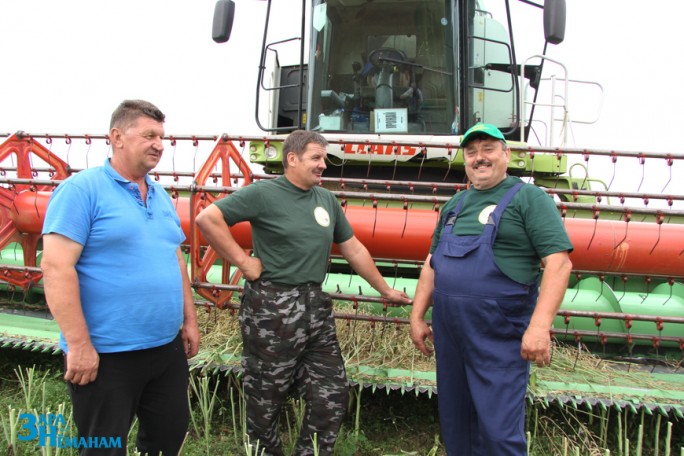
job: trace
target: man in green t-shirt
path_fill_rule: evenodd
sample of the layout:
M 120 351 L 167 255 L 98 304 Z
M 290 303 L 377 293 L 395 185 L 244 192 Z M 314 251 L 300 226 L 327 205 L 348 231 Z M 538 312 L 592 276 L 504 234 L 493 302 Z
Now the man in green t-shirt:
M 507 175 L 510 151 L 501 132 L 490 124 L 477 124 L 466 132 L 461 142 L 470 189 L 454 196 L 444 207 L 433 235 L 433 241 L 421 273 L 414 298 L 410 334 L 415 346 L 427 356 L 432 352 L 425 343 L 428 338 L 433 341 L 436 355 L 438 398 L 441 430 L 448 454 L 525 455 L 527 446 L 524 431 L 525 397 L 530 361 L 542 367 L 550 364 L 550 332 L 552 321 L 562 302 L 572 267 L 569 256 L 572 246 L 552 198 L 539 188 Z M 424 314 L 432 304 L 432 329 L 425 323 Z M 544 274 L 539 285 L 539 263 L 544 264 Z
M 209 206 L 196 219 L 196 223 L 211 246 L 223 257 L 241 270 L 246 280 L 240 311 L 240 320 L 243 343 L 244 392 L 247 403 L 247 432 L 253 445 L 259 440 L 259 451 L 265 448 L 265 455 L 283 455 L 278 429 L 280 411 L 291 390 L 306 400 L 306 408 L 295 451 L 296 455 L 314 455 L 314 438 L 320 455 L 331 455 L 348 403 L 348 384 L 336 334 L 331 297 L 321 290 L 333 241 L 355 271 L 386 299 L 399 304 L 411 304 L 405 293 L 390 288 L 376 267 L 367 249 L 354 235 L 340 204 L 332 193 L 320 186 L 322 172 L 326 169 L 327 141 L 318 132 L 296 131 L 290 134 L 283 145 L 284 175 L 272 180 L 256 182 Z M 231 236 L 229 226 L 242 221 L 251 222 L 254 256 L 249 256 Z

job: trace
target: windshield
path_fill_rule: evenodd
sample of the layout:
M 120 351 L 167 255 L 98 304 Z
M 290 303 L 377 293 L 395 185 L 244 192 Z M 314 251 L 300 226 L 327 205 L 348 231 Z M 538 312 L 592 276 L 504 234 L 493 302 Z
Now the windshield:
M 314 5 L 312 21 L 313 25 L 311 53 L 309 61 L 310 81 L 308 128 L 321 131 L 360 133 L 431 134 L 453 134 L 458 123 L 455 119 L 458 109 L 456 92 L 458 73 L 455 68 L 453 13 L 447 0 L 401 1 L 329 0 Z

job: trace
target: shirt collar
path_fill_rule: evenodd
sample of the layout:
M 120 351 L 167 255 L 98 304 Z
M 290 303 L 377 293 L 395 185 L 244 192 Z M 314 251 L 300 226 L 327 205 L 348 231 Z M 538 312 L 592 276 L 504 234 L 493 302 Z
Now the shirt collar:
M 114 180 L 123 184 L 127 184 L 131 182 L 130 180 L 126 179 L 119 174 L 111 165 L 111 158 L 105 158 L 104 168 L 105 172 Z M 148 188 L 152 188 L 153 181 L 149 175 L 146 175 L 145 178 L 147 185 L 148 183 Z

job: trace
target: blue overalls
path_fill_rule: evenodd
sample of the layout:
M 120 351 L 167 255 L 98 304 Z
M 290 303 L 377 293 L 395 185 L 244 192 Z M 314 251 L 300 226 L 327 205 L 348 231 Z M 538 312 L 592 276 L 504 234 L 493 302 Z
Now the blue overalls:
M 469 456 L 525 455 L 527 447 L 524 430 L 525 416 L 525 396 L 530 364 L 520 356 L 521 340 L 535 306 L 538 294 L 538 281 L 528 284 L 519 283 L 506 276 L 496 265 L 492 248 L 495 240 L 499 222 L 505 209 L 523 184 L 519 183 L 512 188 L 502 197 L 480 236 L 457 236 L 453 234 L 453 226 L 468 194 L 461 199 L 454 210 L 447 214 L 438 245 L 429 262 L 434 270 L 434 288 L 432 322 L 437 368 L 438 401 L 441 429 L 448 455 Z

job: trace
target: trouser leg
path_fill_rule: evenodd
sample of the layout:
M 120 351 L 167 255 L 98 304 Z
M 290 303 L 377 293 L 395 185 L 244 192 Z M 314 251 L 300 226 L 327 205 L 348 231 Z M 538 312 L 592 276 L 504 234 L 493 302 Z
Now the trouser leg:
M 297 368 L 295 381 L 300 395 L 305 401 L 306 405 L 301 430 L 294 454 L 298 456 L 310 456 L 317 454 L 321 456 L 332 455 L 339 431 L 345 416 L 349 397 L 349 392 L 345 369 L 338 342 L 330 297 L 325 294 L 311 296 L 316 302 L 315 309 L 312 313 L 311 334 L 303 356 Z M 314 438 L 318 449 L 316 454 L 314 447 Z
M 469 456 L 474 443 L 472 438 L 476 438 L 476 418 L 467 383 L 463 350 L 453 332 L 453 321 L 448 309 L 443 302 L 436 300 L 433 307 L 433 320 L 432 327 L 434 339 L 438 392 L 437 396 L 441 431 L 448 456 L 456 455 Z
M 525 395 L 528 376 L 528 367 L 497 369 L 474 365 L 470 365 L 466 367 L 471 394 L 478 418 L 479 434 L 483 437 L 476 454 L 496 456 L 519 456 L 527 454 L 527 445 L 524 428 L 525 422 Z
M 242 365 L 244 370 L 243 386 L 246 403 L 246 424 L 248 436 L 252 445 L 258 445 L 258 455 L 264 449 L 267 456 L 283 456 L 282 444 L 278 430 L 279 419 L 282 408 L 288 397 L 293 380 L 298 354 L 304 346 L 303 336 L 307 333 L 302 330 L 302 315 L 303 307 L 299 302 L 297 293 L 272 293 L 261 289 L 257 290 L 247 287 L 243 293 L 240 316 L 243 345 Z
M 121 444 L 121 448 L 88 448 L 80 447 L 79 455 L 125 456 L 127 452 L 127 438 L 144 382 L 137 381 L 130 369 L 130 357 L 125 353 L 114 353 L 112 354 L 100 354 L 98 375 L 95 381 L 82 386 L 67 382 L 67 388 L 72 401 L 73 419 L 78 431 L 79 440 L 88 442 L 90 438 L 100 438 L 113 439 Z
M 184 438 L 188 423 L 187 387 L 188 369 L 180 336 L 171 343 L 160 347 L 129 352 L 100 354 L 97 380 L 84 386 L 67 383 L 73 406 L 73 418 L 78 430 L 79 437 L 101 437 L 121 443 L 121 448 L 80 448 L 80 455 L 127 455 L 127 438 L 134 416 L 139 416 L 138 450 L 146 454 L 176 455 Z
M 182 340 L 179 335 L 171 344 L 151 350 L 148 357 L 148 361 L 156 375 L 149 380 L 142 394 L 138 408 L 137 414 L 139 421 L 138 435 L 136 443 L 138 451 L 145 455 L 155 455 L 174 456 L 178 454 L 186 435 L 189 422 L 189 410 L 187 393 L 189 376 L 187 361 L 183 348 Z

